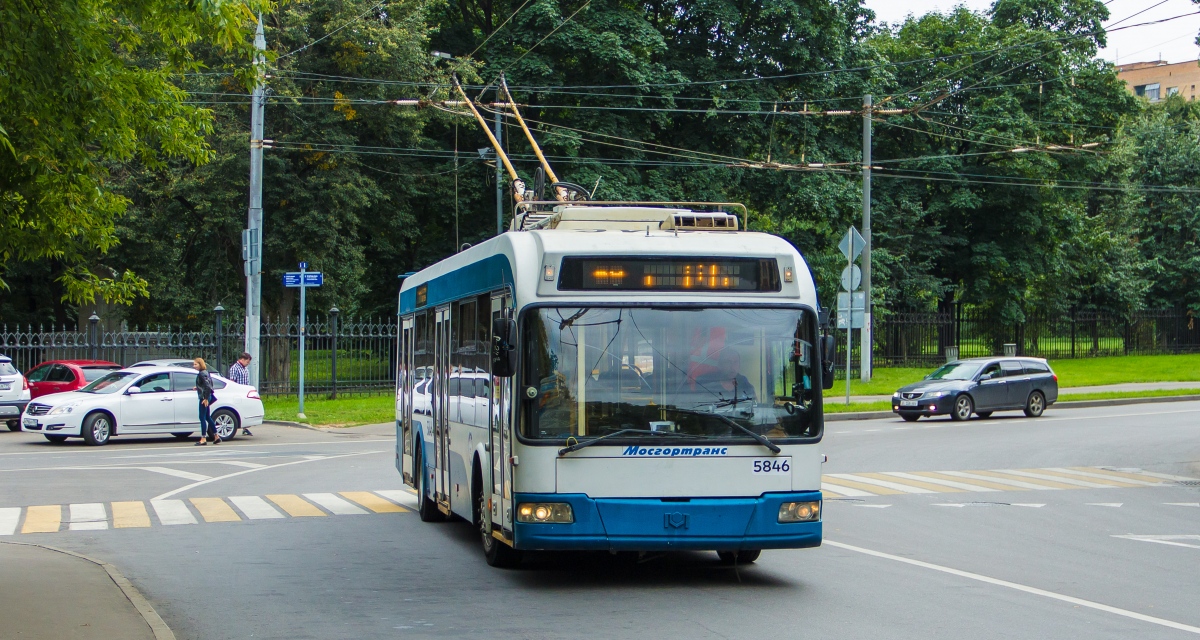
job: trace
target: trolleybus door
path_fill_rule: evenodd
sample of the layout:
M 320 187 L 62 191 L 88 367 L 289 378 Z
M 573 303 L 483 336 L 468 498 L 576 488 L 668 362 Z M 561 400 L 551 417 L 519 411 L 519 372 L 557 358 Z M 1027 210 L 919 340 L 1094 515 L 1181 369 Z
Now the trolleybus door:
M 397 448 L 401 458 L 401 474 L 407 484 L 413 482 L 412 419 L 414 395 L 414 388 L 417 380 L 414 362 L 414 321 L 412 317 L 401 320 L 399 355 L 400 369 L 397 376 Z
M 490 523 L 500 523 L 504 530 L 511 532 L 512 528 L 511 457 L 510 421 L 511 407 L 511 378 L 493 376 L 491 386 L 490 449 L 492 476 Z M 507 294 L 492 296 L 491 306 L 493 327 L 496 319 L 509 315 L 509 298 Z
M 438 504 L 449 507 L 449 447 L 448 384 L 450 369 L 450 317 L 449 306 L 436 309 L 435 344 L 435 388 L 433 396 L 435 458 L 436 462 L 435 477 L 435 491 Z

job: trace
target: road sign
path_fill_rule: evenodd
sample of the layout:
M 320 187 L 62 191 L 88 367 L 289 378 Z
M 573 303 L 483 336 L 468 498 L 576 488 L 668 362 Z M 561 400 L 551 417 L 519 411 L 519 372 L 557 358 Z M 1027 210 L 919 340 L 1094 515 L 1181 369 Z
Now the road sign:
M 865 292 L 858 292 L 839 292 L 837 297 L 836 328 L 842 330 L 847 329 L 847 319 L 851 320 L 849 328 L 860 329 L 864 327 Z
M 841 275 L 841 286 L 844 291 L 853 291 L 858 289 L 861 283 L 861 269 L 856 265 L 848 265 L 843 271 Z
M 307 270 L 307 262 L 300 262 L 299 264 L 299 268 L 302 272 L 303 271 Z
M 860 255 L 865 246 L 865 240 L 855 227 L 850 228 L 837 247 L 849 261 L 852 261 Z
M 306 288 L 311 287 L 319 287 L 323 285 L 323 272 L 286 272 L 283 276 L 283 283 L 285 287 L 297 288 L 302 286 Z

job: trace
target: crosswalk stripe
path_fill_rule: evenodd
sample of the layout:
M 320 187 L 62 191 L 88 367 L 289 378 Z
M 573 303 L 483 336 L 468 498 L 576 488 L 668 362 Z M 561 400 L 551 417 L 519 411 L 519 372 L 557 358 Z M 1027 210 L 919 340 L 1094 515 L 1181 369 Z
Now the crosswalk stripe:
M 4 536 L 13 535 L 16 531 L 17 527 L 19 523 L 22 509 L 18 507 L 12 508 L 0 508 L 0 536 Z
M 291 494 L 270 494 L 265 497 L 280 507 L 289 515 L 295 517 L 322 517 L 327 514 L 297 495 Z
M 850 478 L 855 478 L 847 474 L 838 474 L 836 477 L 827 475 L 822 477 L 822 481 L 832 484 L 836 486 L 847 487 L 868 493 L 872 495 L 893 495 L 907 493 L 903 491 L 880 486 L 877 482 L 867 483 Z
M 969 478 L 959 475 L 957 476 L 945 471 L 943 472 L 911 472 L 915 475 L 928 478 L 961 483 L 965 486 L 970 487 L 982 487 L 999 491 L 1017 491 L 1028 490 L 1028 487 L 1022 487 L 1011 484 L 1006 485 L 998 482 L 976 478 Z
M 908 484 L 881 479 L 872 477 L 872 474 L 860 473 L 862 474 L 830 474 L 831 477 L 843 480 L 853 481 L 868 485 L 885 488 L 902 493 L 935 493 L 936 491 L 929 489 Z
M 191 498 L 190 501 L 206 522 L 226 522 L 241 521 L 241 517 L 226 503 L 220 498 L 208 497 L 210 498 Z
M 285 516 L 260 497 L 256 496 L 233 496 L 228 499 L 250 520 L 284 518 Z
M 195 481 L 206 480 L 211 478 L 211 476 L 165 467 L 152 466 L 150 467 L 139 467 L 144 470 Z
M 856 488 L 842 485 L 854 485 L 852 481 L 838 480 L 835 482 L 830 482 L 828 478 L 823 478 L 821 487 L 822 491 L 831 490 L 846 497 L 866 497 L 887 494 L 881 493 L 874 493 L 875 490 L 886 491 L 879 488 L 861 484 L 873 491 L 868 491 L 861 488 Z M 895 494 L 900 492 L 889 492 Z
M 376 513 L 402 513 L 408 510 L 392 502 L 370 492 L 362 491 L 354 492 L 340 492 L 340 495 Z
M 1150 484 L 1140 482 L 1136 483 L 1128 480 L 1118 480 L 1110 478 L 1097 478 L 1090 474 L 1086 474 L 1074 472 L 1065 469 L 1061 470 L 1055 469 L 1038 469 L 1038 474 L 1049 475 L 1117 487 L 1130 488 L 1147 486 Z
M 1070 484 L 1044 479 L 1037 479 L 1026 474 L 1010 474 L 1006 470 L 1005 472 L 982 470 L 973 470 L 968 473 L 981 475 L 999 479 L 1018 481 L 1028 486 L 1035 485 L 1045 489 L 1075 489 L 1079 487 Z
M 861 478 L 868 478 L 881 481 L 896 483 L 905 487 L 909 487 L 935 493 L 948 492 L 962 492 L 963 490 L 955 488 L 944 487 L 933 484 L 915 480 L 897 477 L 891 473 L 859 473 L 855 475 Z
M 83 530 L 104 530 L 108 528 L 107 516 L 104 504 L 100 503 L 78 503 L 69 505 L 70 521 L 69 529 L 74 531 Z
M 140 501 L 111 502 L 111 507 L 114 528 L 132 528 L 151 527 L 151 522 L 144 503 Z
M 940 474 L 982 482 L 988 482 L 1000 485 L 1011 487 L 1015 489 L 1038 490 L 1055 490 L 1055 487 L 1031 483 L 1011 478 L 1006 478 L 985 472 L 943 471 Z
M 196 519 L 187 507 L 182 500 L 154 500 L 150 503 L 162 525 L 175 525 L 196 524 Z
M 1161 485 L 1165 479 L 1141 473 L 1123 472 L 1091 467 L 1071 467 L 1070 470 L 1081 472 L 1085 472 L 1092 475 L 1096 475 L 1108 477 L 1121 478 L 1144 482 L 1151 482 L 1157 485 Z
M 940 478 L 929 477 L 924 474 L 913 474 L 901 472 L 887 472 L 885 475 L 898 478 L 921 481 L 926 485 L 936 487 L 947 487 L 958 491 L 979 492 L 993 492 L 998 490 L 974 484 L 969 484 L 959 481 L 939 479 Z
M 1197 480 L 1197 478 L 1187 477 L 1161 473 L 1154 472 L 1143 470 L 1136 472 L 1140 475 L 1171 481 L 1182 481 Z M 1111 470 L 1105 469 L 1106 473 Z
M 411 492 L 404 490 L 379 490 L 374 492 L 390 500 L 413 510 L 417 509 L 416 496 Z
M 1041 470 L 1033 469 L 1004 469 L 999 472 L 1031 478 L 1053 481 L 1086 488 L 1109 488 L 1109 485 L 1105 485 L 1072 478 L 1062 478 L 1049 474 L 1041 473 Z
M 836 498 L 844 498 L 849 496 L 840 494 L 834 491 L 830 490 L 826 484 L 822 483 L 821 491 L 823 499 Z
M 31 506 L 26 509 L 25 523 L 22 529 L 22 534 L 58 532 L 61 522 L 61 505 L 41 505 L 39 506 Z
M 303 496 L 323 507 L 335 515 L 353 515 L 366 514 L 366 511 L 343 499 L 332 493 L 308 493 Z

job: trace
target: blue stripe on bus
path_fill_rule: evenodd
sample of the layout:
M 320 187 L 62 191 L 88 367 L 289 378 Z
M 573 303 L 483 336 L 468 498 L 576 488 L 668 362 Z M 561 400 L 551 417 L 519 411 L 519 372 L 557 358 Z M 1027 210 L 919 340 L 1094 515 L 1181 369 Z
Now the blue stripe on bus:
M 488 292 L 506 285 L 512 286 L 514 280 L 511 266 L 506 255 L 494 255 L 445 274 L 436 277 L 423 284 L 427 285 L 427 295 L 425 307 L 433 307 L 469 296 Z M 399 313 L 404 314 L 410 313 L 418 309 L 416 305 L 416 286 L 401 292 L 400 298 Z

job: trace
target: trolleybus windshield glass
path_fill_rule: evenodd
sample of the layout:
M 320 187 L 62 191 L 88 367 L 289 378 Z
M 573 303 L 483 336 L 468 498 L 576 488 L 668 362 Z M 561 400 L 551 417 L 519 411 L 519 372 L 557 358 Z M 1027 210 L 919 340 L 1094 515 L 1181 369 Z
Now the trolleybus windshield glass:
M 816 321 L 813 312 L 797 309 L 735 308 L 543 308 L 530 311 L 524 326 L 527 349 L 522 385 L 526 404 L 522 432 L 525 437 L 552 439 L 600 437 L 624 429 L 661 431 L 706 438 L 753 439 L 747 433 L 728 424 L 731 420 L 769 438 L 814 437 L 820 434 L 820 394 L 816 379 Z

